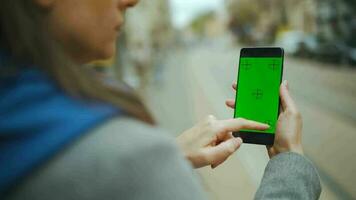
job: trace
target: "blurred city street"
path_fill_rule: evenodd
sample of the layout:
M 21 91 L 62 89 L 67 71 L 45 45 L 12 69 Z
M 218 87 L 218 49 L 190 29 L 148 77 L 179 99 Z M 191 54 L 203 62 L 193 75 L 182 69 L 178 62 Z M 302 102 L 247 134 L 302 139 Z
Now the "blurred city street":
M 324 190 L 321 199 L 351 199 L 356 197 L 356 191 L 354 185 L 356 178 L 356 153 L 353 149 L 356 145 L 356 69 L 341 66 L 335 67 L 331 64 L 327 64 L 290 57 L 286 57 L 285 63 L 284 78 L 289 81 L 291 91 L 303 115 L 304 126 L 303 139 L 306 155 L 316 164 L 322 178 Z M 231 87 L 237 76 L 237 67 L 240 48 L 234 44 L 229 36 L 191 42 L 170 51 L 164 63 L 163 79 L 151 83 L 145 94 L 152 111 L 164 128 L 178 135 L 209 114 L 213 114 L 221 120 L 233 117 L 233 110 L 226 108 L 224 101 L 229 98 L 234 98 L 235 94 Z M 244 144 L 234 157 L 225 164 L 215 170 L 208 168 L 200 169 L 201 177 L 211 195 L 212 199 L 251 199 L 259 183 L 268 160 L 265 147 Z
M 356 199 L 356 97 L 356 2 L 348 0 L 333 1 L 328 0 L 168 0 L 157 0 L 153 1 L 142 1 L 136 9 L 128 15 L 125 30 L 118 45 L 119 51 L 114 64 L 115 76 L 142 92 L 144 99 L 161 126 L 176 136 L 190 128 L 210 114 L 214 115 L 219 119 L 233 118 L 233 110 L 225 106 L 225 99 L 235 99 L 235 92 L 231 86 L 237 77 L 239 54 L 241 47 L 274 46 L 283 47 L 286 53 L 284 73 L 284 79 L 288 80 L 291 92 L 303 116 L 304 127 L 303 142 L 306 156 L 316 165 L 322 181 L 323 189 L 321 199 Z M 261 146 L 244 144 L 230 160 L 216 169 L 205 168 L 198 170 L 211 200 L 252 199 L 262 177 L 264 169 L 269 159 L 265 147 Z
M 191 173 L 196 171 L 209 200 L 253 199 L 260 184 L 264 191 L 257 193 L 256 197 L 314 199 L 320 195 L 319 179 L 322 185 L 321 200 L 351 200 L 356 198 L 356 0 L 132 0 L 104 1 L 96 0 L 83 5 L 65 0 L 60 6 L 42 1 L 2 1 L 0 8 L 0 73 L 1 88 L 0 115 L 5 120 L 0 120 L 0 164 L 6 171 L 0 170 L 0 200 L 3 192 L 27 197 L 27 194 L 42 195 L 43 191 L 54 197 L 51 188 L 59 186 L 60 194 L 69 197 L 73 194 L 93 198 L 104 195 L 142 197 L 152 193 L 152 198 L 181 197 L 192 198 L 194 192 L 188 193 L 186 188 L 197 189 L 197 195 L 201 193 L 198 189 L 185 183 L 196 183 Z M 302 145 L 300 141 L 300 118 L 295 108 L 283 113 L 281 120 L 276 121 L 281 55 L 281 48 L 285 54 L 283 79 L 288 81 L 289 89 L 303 118 Z M 226 105 L 227 100 L 235 99 L 236 93 L 232 85 L 237 82 L 241 48 L 249 48 L 243 51 L 241 65 L 246 73 L 240 76 L 240 93 L 235 115 L 266 123 L 270 126 L 233 120 L 221 122 L 207 116 L 212 115 L 219 120 L 233 119 L 235 111 Z M 173 151 L 174 144 L 166 142 L 161 135 L 147 140 L 146 128 L 127 120 L 121 120 L 125 116 L 151 125 L 176 139 L 181 151 Z M 63 162 L 89 173 L 92 165 L 82 165 L 87 158 L 92 162 L 103 162 L 103 166 L 94 166 L 93 170 L 102 173 L 61 176 L 68 168 Z M 225 133 L 233 128 L 246 141 L 253 143 L 271 144 L 273 135 L 278 135 L 269 153 L 277 158 L 271 162 L 265 145 L 243 144 Z M 124 176 L 123 189 L 113 192 L 106 186 L 117 180 L 121 181 Z M 134 137 L 122 146 L 115 141 L 122 139 L 117 131 Z M 82 149 L 87 143 L 99 150 L 92 156 Z M 84 182 L 100 176 L 99 187 Z M 100 136 L 104 141 L 85 137 L 86 133 Z M 83 152 L 90 156 L 79 160 L 73 159 Z M 162 170 L 165 164 L 175 165 L 176 169 Z M 185 159 L 192 161 L 192 168 L 184 164 Z M 288 105 L 288 95 L 282 95 L 284 101 Z M 241 144 L 235 154 L 224 160 Z M 48 190 L 43 190 L 42 185 L 48 182 Z M 150 169 L 159 169 L 159 173 L 150 173 Z M 70 187 L 62 187 L 64 181 L 68 181 Z M 145 143 L 144 155 L 139 147 Z M 265 134 L 248 135 L 251 131 Z M 116 169 L 113 174 L 106 165 Z M 111 160 L 96 160 L 98 156 Z M 120 161 L 118 171 L 114 164 Z M 151 157 L 160 158 L 153 163 Z M 163 183 L 169 189 L 162 190 Z M 176 159 L 177 152 L 183 156 Z

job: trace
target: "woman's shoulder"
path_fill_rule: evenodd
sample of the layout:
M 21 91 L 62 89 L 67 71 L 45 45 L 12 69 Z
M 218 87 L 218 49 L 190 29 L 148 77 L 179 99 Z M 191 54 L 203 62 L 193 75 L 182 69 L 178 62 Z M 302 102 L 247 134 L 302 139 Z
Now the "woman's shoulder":
M 108 134 L 114 137 L 125 137 L 130 140 L 143 138 L 150 139 L 158 139 L 160 138 L 165 140 L 172 139 L 171 134 L 166 130 L 161 129 L 160 127 L 148 124 L 135 119 L 130 117 L 122 117 L 114 118 L 110 120 L 93 130 L 92 132 L 98 134 L 104 134 L 104 135 Z
M 115 118 L 105 123 L 93 130 L 89 133 L 85 142 L 86 143 L 101 141 L 107 145 L 106 149 L 107 148 L 113 148 L 120 153 L 117 156 L 118 159 L 126 159 L 132 157 L 136 157 L 144 153 L 154 152 L 155 150 L 164 149 L 175 149 L 176 147 L 175 140 L 169 132 L 158 127 L 150 125 L 128 117 L 121 117 L 119 118 Z
M 148 125 L 127 117 L 119 117 L 111 120 L 97 127 L 72 144 L 49 162 L 43 166 L 30 176 L 21 184 L 16 189 L 13 194 L 14 199 L 19 199 L 30 196 L 36 199 L 53 199 L 54 194 L 58 194 L 63 199 L 70 199 L 74 197 L 80 200 L 82 196 L 90 195 L 90 199 L 97 199 L 103 196 L 108 195 L 116 196 L 126 195 L 132 184 L 136 185 L 136 190 L 142 186 L 142 191 L 149 184 L 153 184 L 152 180 L 166 176 L 166 172 L 161 175 L 161 169 L 172 163 L 182 171 L 183 169 L 185 175 L 191 173 L 191 169 L 188 163 L 186 162 L 178 149 L 173 137 L 170 137 L 168 133 L 156 127 Z M 46 185 L 52 185 L 48 188 Z
M 107 138 L 109 144 L 110 143 L 114 142 L 118 148 L 127 149 L 142 147 L 143 148 L 153 146 L 162 143 L 166 143 L 170 144 L 174 143 L 174 139 L 170 133 L 166 130 L 160 128 L 160 127 L 147 124 L 132 118 L 128 117 L 118 117 L 110 120 L 93 130 L 89 134 L 88 138 L 93 137 L 95 142 L 97 139 L 104 140 Z

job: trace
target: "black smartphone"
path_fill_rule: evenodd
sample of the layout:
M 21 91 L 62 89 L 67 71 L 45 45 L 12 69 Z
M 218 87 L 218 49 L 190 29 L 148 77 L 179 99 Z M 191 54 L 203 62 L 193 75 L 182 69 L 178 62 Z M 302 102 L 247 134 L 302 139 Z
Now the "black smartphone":
M 270 48 L 243 48 L 240 53 L 240 57 L 239 64 L 237 82 L 236 103 L 235 107 L 234 118 L 242 117 L 243 118 L 269 124 L 270 128 L 264 131 L 246 130 L 241 130 L 232 134 L 236 137 L 241 137 L 245 143 L 259 144 L 264 145 L 273 145 L 274 141 L 277 122 L 280 109 L 280 99 L 279 92 L 283 74 L 284 52 L 283 48 L 268 47 Z

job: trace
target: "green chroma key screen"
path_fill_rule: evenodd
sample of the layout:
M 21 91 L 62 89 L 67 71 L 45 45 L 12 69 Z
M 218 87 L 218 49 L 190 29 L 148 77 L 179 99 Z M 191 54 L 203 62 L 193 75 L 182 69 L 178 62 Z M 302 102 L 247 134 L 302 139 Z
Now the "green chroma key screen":
M 240 62 L 238 80 L 238 90 L 236 99 L 235 118 L 240 117 L 268 124 L 272 127 L 265 131 L 258 131 L 240 130 L 246 132 L 256 132 L 273 134 L 275 133 L 279 109 L 279 91 L 281 80 L 281 76 L 283 68 L 283 61 L 282 57 L 241 57 Z

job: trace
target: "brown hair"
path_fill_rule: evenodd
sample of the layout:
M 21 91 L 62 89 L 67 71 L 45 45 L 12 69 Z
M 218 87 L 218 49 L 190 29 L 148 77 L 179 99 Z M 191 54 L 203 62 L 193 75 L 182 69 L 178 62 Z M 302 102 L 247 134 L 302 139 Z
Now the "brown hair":
M 60 45 L 52 39 L 44 22 L 44 16 L 47 12 L 39 7 L 31 0 L 1 0 L 0 13 L 0 48 L 4 48 L 11 53 L 14 58 L 23 62 L 37 66 L 55 80 L 57 84 L 69 94 L 78 97 L 106 102 L 120 108 L 128 114 L 147 123 L 154 124 L 154 120 L 136 93 L 131 89 L 115 89 L 107 86 L 93 76 L 91 69 L 86 66 L 76 66 L 64 53 L 61 49 Z

